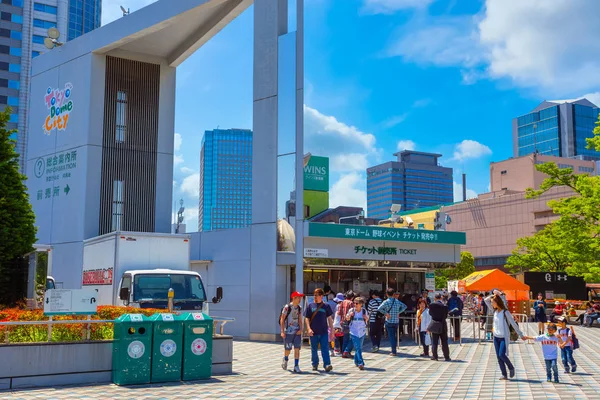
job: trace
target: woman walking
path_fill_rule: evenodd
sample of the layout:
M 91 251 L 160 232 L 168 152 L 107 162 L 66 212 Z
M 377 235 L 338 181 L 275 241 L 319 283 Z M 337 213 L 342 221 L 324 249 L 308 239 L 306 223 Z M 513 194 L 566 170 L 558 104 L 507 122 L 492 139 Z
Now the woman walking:
M 538 335 L 543 335 L 545 331 L 544 325 L 547 321 L 546 310 L 547 305 L 543 298 L 542 293 L 538 293 L 537 299 L 534 303 L 533 307 L 535 312 L 535 320 L 538 324 Z
M 515 369 L 509 358 L 510 326 L 512 326 L 518 334 L 520 338 L 523 338 L 523 334 L 520 330 L 511 313 L 508 311 L 499 291 L 494 290 L 493 294 L 484 299 L 489 309 L 493 309 L 493 330 L 494 344 L 499 366 L 502 374 L 501 380 L 508 380 L 508 372 L 512 379 L 515 375 Z
M 354 360 L 355 364 L 360 370 L 364 370 L 364 361 L 362 355 L 362 349 L 363 343 L 366 333 L 366 329 L 368 320 L 368 316 L 367 312 L 364 308 L 364 300 L 361 296 L 354 298 L 354 307 L 349 310 L 346 318 L 349 323 L 349 330 L 351 339 L 355 349 Z

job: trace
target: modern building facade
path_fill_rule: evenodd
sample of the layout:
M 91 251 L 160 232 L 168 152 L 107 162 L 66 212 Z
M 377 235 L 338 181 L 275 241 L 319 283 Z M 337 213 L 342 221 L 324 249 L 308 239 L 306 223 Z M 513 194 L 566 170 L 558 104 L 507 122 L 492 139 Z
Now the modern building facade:
M 528 155 L 536 152 L 543 155 L 572 158 L 577 157 L 586 160 L 600 160 L 600 152 L 587 149 L 586 139 L 593 137 L 593 130 L 600 114 L 600 109 L 586 98 L 574 100 L 560 100 L 544 101 L 529 113 L 513 119 L 512 126 L 514 156 L 518 157 Z
M 101 23 L 101 0 L 1 0 L 0 11 L 2 26 L 0 30 L 0 109 L 10 106 L 12 110 L 9 129 L 17 129 L 17 133 L 14 138 L 17 142 L 17 152 L 22 155 L 20 162 L 21 170 L 25 172 L 27 156 L 28 120 L 27 115 L 30 102 L 29 96 L 31 59 L 48 50 L 44 45 L 44 40 L 47 36 L 48 28 L 57 28 L 61 34 L 58 40 L 62 42 L 73 39 L 99 27 Z
M 389 211 L 392 204 L 402 204 L 402 210 L 408 210 L 450 203 L 453 201 L 453 169 L 439 166 L 438 159 L 443 155 L 439 154 L 413 151 L 404 151 L 394 154 L 398 161 L 391 161 L 367 169 L 367 215 L 372 218 L 384 219 L 389 217 Z
M 523 192 L 530 188 L 538 189 L 547 176 L 539 171 L 534 167 L 538 164 L 549 163 L 554 163 L 561 169 L 571 168 L 575 174 L 582 174 L 597 175 L 597 163 L 593 161 L 587 161 L 574 158 L 567 158 L 543 155 L 534 153 L 529 155 L 497 162 L 490 163 L 490 192 L 496 192 L 506 190 Z
M 250 225 L 252 220 L 252 130 L 232 129 L 226 130 L 216 129 L 211 131 L 206 131 L 203 137 L 200 158 L 200 195 L 198 225 L 198 231 L 206 231 L 246 227 Z

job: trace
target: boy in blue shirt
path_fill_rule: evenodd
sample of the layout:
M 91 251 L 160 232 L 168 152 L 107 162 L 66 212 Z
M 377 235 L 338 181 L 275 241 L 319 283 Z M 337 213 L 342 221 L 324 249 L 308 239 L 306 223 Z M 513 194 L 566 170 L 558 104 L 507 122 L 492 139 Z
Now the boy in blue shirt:
M 558 353 L 558 344 L 562 345 L 563 341 L 559 335 L 556 335 L 557 329 L 556 325 L 553 322 L 547 325 L 547 334 L 534 337 L 523 336 L 523 339 L 528 340 L 534 340 L 541 343 L 547 371 L 547 381 L 552 382 L 552 372 L 554 372 L 554 382 L 559 384 L 557 363 Z

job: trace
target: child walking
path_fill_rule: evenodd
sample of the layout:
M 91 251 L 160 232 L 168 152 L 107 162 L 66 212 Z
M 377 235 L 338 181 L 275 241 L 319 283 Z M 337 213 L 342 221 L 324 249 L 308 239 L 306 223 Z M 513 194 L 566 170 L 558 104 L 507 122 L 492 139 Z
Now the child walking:
M 541 343 L 546 366 L 547 376 L 547 381 L 552 382 L 552 372 L 554 372 L 554 382 L 559 383 L 557 362 L 558 350 L 557 344 L 562 346 L 563 342 L 561 337 L 557 335 L 557 327 L 553 322 L 547 325 L 547 333 L 544 335 L 540 335 L 536 337 L 532 337 L 524 336 L 523 339 L 530 340 L 534 340 Z
M 361 296 L 354 299 L 354 307 L 349 310 L 346 318 L 350 323 L 349 327 L 350 337 L 354 346 L 355 350 L 354 360 L 355 364 L 360 370 L 364 370 L 364 361 L 362 355 L 362 348 L 366 332 L 366 328 L 368 320 L 368 315 L 364 307 L 364 300 Z
M 566 323 L 566 318 L 561 316 L 558 320 L 558 326 L 559 328 L 558 333 L 563 341 L 564 342 L 561 346 L 561 357 L 563 364 L 565 373 L 576 372 L 577 368 L 577 365 L 573 357 L 573 332 L 571 328 L 567 328 Z

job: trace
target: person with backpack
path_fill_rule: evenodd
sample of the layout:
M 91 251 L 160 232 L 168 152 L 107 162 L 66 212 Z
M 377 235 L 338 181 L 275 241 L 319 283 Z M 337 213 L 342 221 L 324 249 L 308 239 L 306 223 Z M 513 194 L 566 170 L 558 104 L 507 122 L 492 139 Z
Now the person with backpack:
M 351 354 L 353 347 L 353 343 L 350 336 L 349 323 L 346 318 L 348 311 L 352 308 L 355 295 L 352 290 L 348 290 L 345 294 L 345 300 L 340 303 L 338 307 L 338 315 L 340 318 L 340 322 L 343 334 L 342 358 L 351 358 Z
M 573 352 L 578 346 L 578 342 L 574 332 L 572 329 L 568 328 L 566 324 L 566 317 L 561 317 L 557 319 L 558 325 L 558 334 L 561 338 L 564 344 L 560 345 L 561 351 L 561 357 L 563 364 L 565 373 L 576 372 L 577 368 L 577 364 L 573 357 Z
M 300 305 L 301 300 L 305 295 L 296 291 L 291 294 L 291 302 L 283 306 L 280 316 L 279 323 L 284 344 L 284 357 L 281 365 L 284 370 L 287 370 L 289 358 L 292 348 L 294 348 L 294 367 L 293 372 L 297 373 L 301 373 L 299 366 L 300 351 L 302 343 L 303 322 L 302 321 L 302 309 Z
M 448 301 L 448 307 L 450 319 L 453 327 L 454 335 L 454 341 L 460 341 L 461 331 L 461 321 L 463 313 L 464 305 L 463 301 L 458 297 L 458 293 L 456 291 L 452 291 L 450 295 L 451 296 Z
M 350 309 L 345 319 L 350 322 L 349 323 L 350 336 L 354 346 L 355 351 L 354 360 L 355 364 L 360 370 L 364 370 L 364 361 L 362 357 L 362 349 L 364 338 L 366 335 L 366 330 L 368 319 L 368 314 L 364 307 L 364 299 L 361 297 L 356 297 L 353 301 L 354 307 Z

